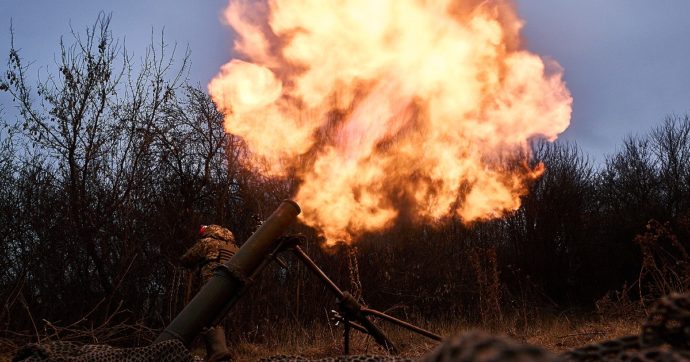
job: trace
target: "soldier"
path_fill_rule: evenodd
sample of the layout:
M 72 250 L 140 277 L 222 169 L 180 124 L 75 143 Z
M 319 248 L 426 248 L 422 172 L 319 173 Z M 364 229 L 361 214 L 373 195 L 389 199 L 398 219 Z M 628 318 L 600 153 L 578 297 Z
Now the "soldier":
M 189 268 L 193 268 L 198 267 L 201 274 L 202 282 L 205 283 L 212 277 L 215 267 L 230 259 L 234 255 L 238 249 L 235 243 L 235 239 L 233 233 L 227 229 L 217 225 L 210 225 L 206 226 L 202 226 L 199 232 L 199 240 L 191 247 L 186 252 L 180 259 L 183 265 Z
M 229 230 L 218 225 L 209 225 L 207 226 L 202 226 L 199 232 L 199 240 L 191 247 L 186 252 L 180 259 L 181 262 L 185 267 L 197 269 L 200 273 L 202 284 L 205 284 L 213 275 L 214 269 L 219 265 L 227 261 L 237 252 L 238 248 L 235 243 L 234 235 Z M 204 329 L 202 333 L 206 344 L 207 355 L 206 361 L 217 361 L 228 360 L 230 356 L 226 343 L 224 329 L 221 324 Z

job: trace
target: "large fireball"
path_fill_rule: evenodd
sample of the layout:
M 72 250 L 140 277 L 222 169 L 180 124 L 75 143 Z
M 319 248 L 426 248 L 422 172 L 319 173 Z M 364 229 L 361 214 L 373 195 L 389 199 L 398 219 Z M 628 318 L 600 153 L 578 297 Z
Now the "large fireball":
M 266 172 L 276 177 L 291 172 L 302 180 L 296 198 L 304 210 L 303 221 L 319 230 L 330 245 L 338 241 L 350 242 L 366 232 L 383 229 L 404 214 L 406 220 L 428 223 L 455 215 L 465 222 L 494 217 L 518 208 L 528 182 L 538 176 L 542 169 L 513 166 L 527 160 L 531 137 L 554 139 L 569 125 L 572 99 L 563 81 L 561 67 L 521 48 L 519 32 L 522 25 L 510 1 L 422 0 L 275 0 L 267 1 L 231 1 L 224 15 L 236 34 L 235 50 L 238 57 L 225 64 L 209 85 L 210 95 L 225 114 L 225 130 L 245 139 L 254 156 L 270 165 Z

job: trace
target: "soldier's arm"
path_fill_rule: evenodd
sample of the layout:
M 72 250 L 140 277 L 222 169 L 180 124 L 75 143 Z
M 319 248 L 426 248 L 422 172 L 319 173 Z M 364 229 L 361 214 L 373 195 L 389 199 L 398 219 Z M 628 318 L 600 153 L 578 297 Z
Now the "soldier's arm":
M 202 241 L 197 242 L 191 247 L 187 251 L 181 258 L 180 256 L 180 262 L 185 266 L 190 267 L 195 265 L 205 260 L 207 252 L 207 247 L 206 243 Z

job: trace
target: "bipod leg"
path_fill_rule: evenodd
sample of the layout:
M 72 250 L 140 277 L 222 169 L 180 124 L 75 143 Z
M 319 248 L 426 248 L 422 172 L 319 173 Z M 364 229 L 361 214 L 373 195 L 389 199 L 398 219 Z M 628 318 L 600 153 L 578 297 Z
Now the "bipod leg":
M 373 337 L 375 341 L 391 354 L 397 354 L 398 352 L 395 346 L 388 338 L 381 329 L 368 319 L 366 315 L 362 311 L 363 309 L 361 305 L 349 292 L 343 292 L 339 303 L 340 307 L 343 312 L 345 320 L 349 322 L 351 320 L 356 321 Z
M 345 355 L 349 355 L 350 351 L 350 321 L 345 316 L 343 327 L 344 325 L 343 336 L 343 354 Z
M 421 335 L 433 340 L 437 341 L 441 341 L 444 339 L 442 337 L 434 333 L 404 321 L 388 315 L 382 312 L 373 309 L 363 308 L 362 313 L 366 315 L 373 315 L 391 323 L 407 329 L 413 332 Z

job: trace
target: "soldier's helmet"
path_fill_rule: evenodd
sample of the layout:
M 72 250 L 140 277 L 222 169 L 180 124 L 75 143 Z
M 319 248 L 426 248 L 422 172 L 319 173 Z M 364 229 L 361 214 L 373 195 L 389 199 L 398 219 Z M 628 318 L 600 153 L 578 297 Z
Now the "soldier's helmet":
M 218 225 L 205 225 L 200 227 L 199 234 L 199 238 L 211 238 L 224 241 L 235 244 L 235 239 L 233 233 L 228 229 Z

